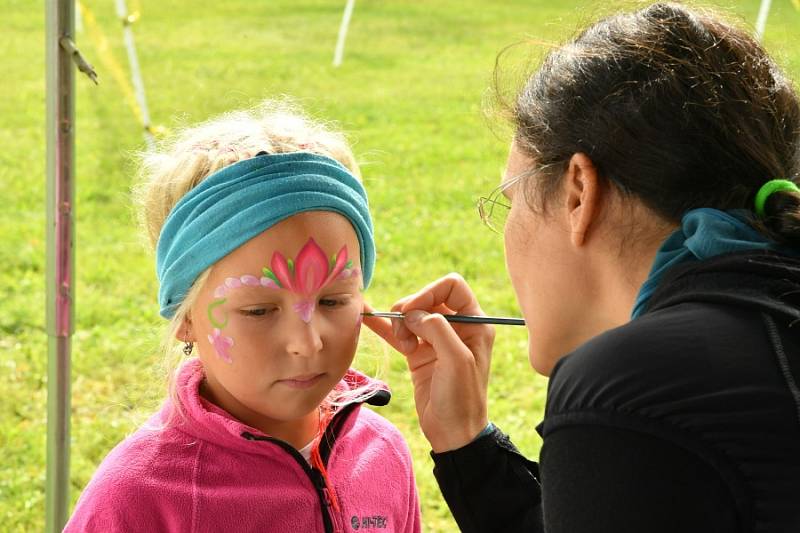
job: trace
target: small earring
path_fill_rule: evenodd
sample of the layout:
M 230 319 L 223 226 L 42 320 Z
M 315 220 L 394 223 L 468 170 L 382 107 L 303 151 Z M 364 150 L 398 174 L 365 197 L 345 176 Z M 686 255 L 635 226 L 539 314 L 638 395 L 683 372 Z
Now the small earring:
M 187 356 L 191 355 L 191 354 L 193 350 L 193 343 L 186 340 L 183 349 L 183 353 Z

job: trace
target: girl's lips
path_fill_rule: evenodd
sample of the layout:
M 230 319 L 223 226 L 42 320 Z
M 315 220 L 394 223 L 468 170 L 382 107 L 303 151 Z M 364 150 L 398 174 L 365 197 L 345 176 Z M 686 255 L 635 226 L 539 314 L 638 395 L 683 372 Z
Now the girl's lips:
M 310 388 L 318 383 L 324 375 L 324 373 L 320 373 L 318 374 L 314 374 L 295 376 L 291 378 L 280 380 L 277 382 L 293 388 L 302 389 Z

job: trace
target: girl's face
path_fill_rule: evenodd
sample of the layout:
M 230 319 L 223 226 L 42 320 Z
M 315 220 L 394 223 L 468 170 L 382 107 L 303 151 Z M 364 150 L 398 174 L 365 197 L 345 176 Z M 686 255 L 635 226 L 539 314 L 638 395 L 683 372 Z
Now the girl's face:
M 359 244 L 354 230 L 346 217 L 330 212 L 308 212 L 295 215 L 277 224 L 246 243 L 214 265 L 200 295 L 191 310 L 190 337 L 195 341 L 206 372 L 204 395 L 244 422 L 271 434 L 279 435 L 282 427 L 306 420 L 311 425 L 316 423 L 318 406 L 349 368 L 355 353 L 361 325 L 362 300 Z

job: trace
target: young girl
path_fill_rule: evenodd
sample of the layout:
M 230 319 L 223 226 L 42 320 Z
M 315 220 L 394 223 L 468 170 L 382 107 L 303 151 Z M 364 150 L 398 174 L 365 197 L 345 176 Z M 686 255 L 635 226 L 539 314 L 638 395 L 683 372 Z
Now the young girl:
M 361 404 L 386 405 L 390 396 L 385 385 L 349 368 L 358 343 L 363 305 L 362 290 L 370 283 L 375 259 L 372 224 L 366 196 L 353 155 L 341 135 L 307 119 L 285 105 L 266 102 L 255 112 L 235 112 L 187 130 L 163 151 L 146 155 L 139 195 L 143 224 L 156 251 L 160 314 L 171 321 L 169 337 L 179 339 L 188 358 L 175 374 L 170 397 L 150 421 L 110 452 L 84 491 L 65 531 L 250 531 L 269 532 L 420 531 L 419 509 L 409 450 L 396 428 Z

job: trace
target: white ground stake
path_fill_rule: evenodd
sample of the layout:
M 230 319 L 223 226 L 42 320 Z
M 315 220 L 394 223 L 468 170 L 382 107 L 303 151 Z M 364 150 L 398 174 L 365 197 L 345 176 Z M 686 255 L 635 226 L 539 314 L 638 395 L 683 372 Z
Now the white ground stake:
M 343 16 L 339 30 L 338 37 L 333 60 L 333 66 L 337 67 L 341 65 L 343 58 L 345 41 L 355 2 L 355 0 L 348 0 L 344 10 Z
M 123 25 L 123 30 L 124 40 L 130 65 L 132 82 L 136 98 L 140 109 L 145 141 L 149 148 L 152 149 L 154 144 L 154 140 L 151 130 L 151 125 L 143 81 L 137 55 L 132 27 L 134 21 L 129 14 L 125 0 L 116 0 L 116 6 L 117 14 Z

